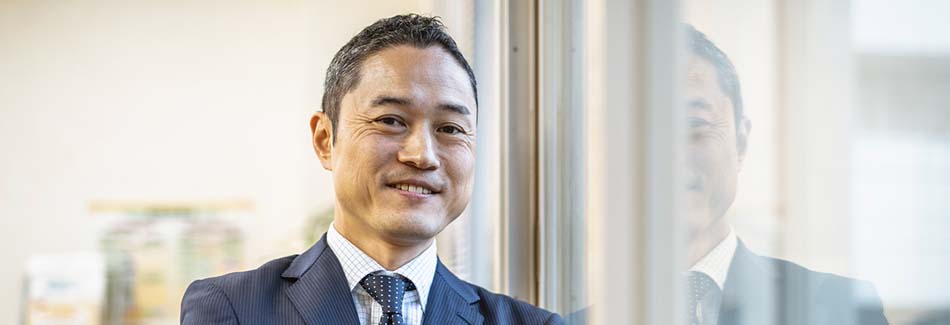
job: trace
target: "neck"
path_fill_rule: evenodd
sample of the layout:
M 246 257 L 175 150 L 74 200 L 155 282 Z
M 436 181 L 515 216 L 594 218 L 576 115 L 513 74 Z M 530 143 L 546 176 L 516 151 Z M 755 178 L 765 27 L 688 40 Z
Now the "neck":
M 353 222 L 352 218 L 342 218 L 338 215 L 335 219 L 333 225 L 340 234 L 363 252 L 373 259 L 388 271 L 394 271 L 418 256 L 432 244 L 433 238 L 421 241 L 417 241 L 403 242 L 387 238 L 383 235 L 375 233 L 370 227 Z
M 699 231 L 691 236 L 688 246 L 687 258 L 688 266 L 695 265 L 701 258 L 705 256 L 724 240 L 729 233 L 729 227 L 721 217 L 720 219 L 708 227 Z

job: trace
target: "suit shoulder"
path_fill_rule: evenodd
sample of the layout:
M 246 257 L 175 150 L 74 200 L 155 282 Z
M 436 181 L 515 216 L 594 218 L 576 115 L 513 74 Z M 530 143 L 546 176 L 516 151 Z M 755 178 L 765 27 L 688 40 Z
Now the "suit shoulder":
M 181 324 L 232 324 L 242 322 L 248 319 L 258 319 L 248 313 L 268 314 L 265 312 L 276 310 L 278 302 L 270 297 L 278 297 L 284 282 L 280 276 L 284 271 L 297 256 L 293 255 L 270 261 L 255 269 L 247 271 L 229 273 L 224 275 L 197 280 L 191 283 L 184 294 L 181 304 Z
M 840 310 L 850 310 L 859 324 L 888 324 L 883 311 L 883 304 L 872 283 L 867 281 L 830 273 L 812 270 L 793 262 L 772 258 L 767 258 L 772 265 L 773 269 L 780 272 L 785 283 L 786 293 L 793 297 L 806 298 L 813 302 L 817 306 L 822 306 L 819 310 L 826 309 L 828 314 L 843 314 Z
M 835 274 L 813 270 L 793 262 L 785 260 L 769 257 L 761 257 L 769 263 L 768 267 L 777 272 L 789 282 L 800 284 L 816 290 L 821 289 L 850 294 L 850 290 L 862 290 L 869 286 L 873 287 L 869 282 Z M 848 289 L 846 290 L 831 290 L 833 289 Z M 860 293 L 860 291 L 855 292 Z
M 227 294 L 246 291 L 250 288 L 259 288 L 276 285 L 280 283 L 281 275 L 284 271 L 293 261 L 299 255 L 291 255 L 269 261 L 256 269 L 244 271 L 234 272 L 218 276 L 202 279 L 194 282 L 202 281 L 207 285 L 215 287 Z
M 563 324 L 563 319 L 557 314 L 506 295 L 498 294 L 473 284 L 465 282 L 474 289 L 481 301 L 479 303 L 485 314 L 519 324 Z

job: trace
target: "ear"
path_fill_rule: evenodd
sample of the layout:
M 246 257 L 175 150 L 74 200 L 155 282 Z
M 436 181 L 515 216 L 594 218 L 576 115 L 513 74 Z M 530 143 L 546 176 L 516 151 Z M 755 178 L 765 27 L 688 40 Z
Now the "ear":
M 748 146 L 748 138 L 751 131 L 751 121 L 744 116 L 742 116 L 737 126 L 736 133 L 737 148 L 738 160 L 738 164 L 740 171 L 744 160 L 745 159 Z
M 331 163 L 333 141 L 332 136 L 332 124 L 328 116 L 322 112 L 317 112 L 311 117 L 310 124 L 312 135 L 312 141 L 313 147 L 324 169 L 332 171 L 332 161 Z

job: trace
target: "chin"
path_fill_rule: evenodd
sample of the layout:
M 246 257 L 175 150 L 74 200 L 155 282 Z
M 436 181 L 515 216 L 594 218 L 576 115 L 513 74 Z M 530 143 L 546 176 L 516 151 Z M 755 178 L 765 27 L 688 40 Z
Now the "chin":
M 711 217 L 709 212 L 704 209 L 698 209 L 695 211 L 691 211 L 687 217 L 686 224 L 689 238 L 695 237 L 700 235 L 705 232 L 709 231 L 709 229 L 715 222 L 714 218 Z
M 442 231 L 449 222 L 445 221 L 444 217 L 424 216 L 413 215 L 409 216 L 404 216 L 394 217 L 386 222 L 381 229 L 385 233 L 391 238 L 409 243 L 432 239 Z

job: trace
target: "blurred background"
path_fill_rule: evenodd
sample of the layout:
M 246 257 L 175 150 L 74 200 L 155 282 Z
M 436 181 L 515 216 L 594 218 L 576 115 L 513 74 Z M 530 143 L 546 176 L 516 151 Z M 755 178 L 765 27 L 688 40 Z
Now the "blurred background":
M 195 279 L 254 267 L 274 258 L 302 252 L 322 234 L 332 218 L 333 196 L 330 175 L 319 166 L 310 144 L 309 116 L 319 108 L 324 72 L 335 52 L 359 30 L 380 18 L 406 12 L 436 12 L 433 1 L 332 2 L 328 1 L 106 1 L 0 1 L 0 132 L 2 153 L 1 259 L 5 261 L 0 276 L 0 324 L 35 319 L 101 320 L 110 323 L 177 323 L 180 297 L 188 283 Z M 108 315 L 91 317 L 108 303 Z M 103 277 L 109 269 L 108 285 Z M 96 285 L 83 284 L 93 278 Z
M 0 2 L 0 261 L 0 324 L 176 324 L 182 292 L 195 279 L 254 268 L 270 259 L 302 252 L 317 240 L 332 220 L 333 194 L 330 174 L 321 168 L 310 146 L 309 116 L 319 109 L 325 70 L 335 52 L 362 28 L 383 17 L 410 12 L 441 16 L 476 71 L 480 96 L 476 186 L 469 209 L 439 237 L 440 258 L 463 279 L 573 317 L 592 323 L 655 324 L 682 321 L 673 315 L 682 302 L 670 280 L 684 258 L 682 222 L 672 185 L 684 126 L 677 112 L 685 56 L 679 25 L 685 21 L 704 33 L 732 59 L 742 85 L 746 114 L 753 124 L 747 156 L 738 180 L 738 195 L 726 217 L 744 242 L 756 252 L 796 262 L 808 268 L 872 282 L 892 324 L 950 324 L 950 214 L 944 201 L 950 192 L 950 24 L 950 3 L 938 0 L 819 0 L 451 1 L 447 0 L 351 1 L 41 1 L 4 0 Z M 630 273 L 624 283 L 607 283 L 605 277 Z

